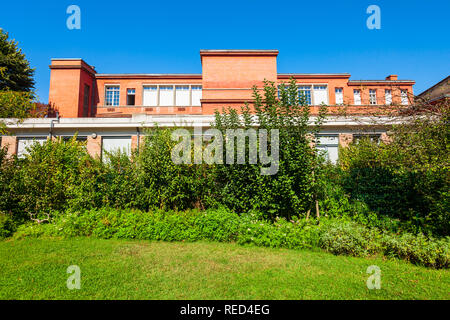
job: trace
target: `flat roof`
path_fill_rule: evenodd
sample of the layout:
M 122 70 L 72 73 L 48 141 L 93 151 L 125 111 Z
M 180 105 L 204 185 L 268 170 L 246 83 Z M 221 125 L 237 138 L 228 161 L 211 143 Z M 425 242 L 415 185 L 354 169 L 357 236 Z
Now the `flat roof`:
M 237 53 L 256 52 L 273 53 L 277 53 L 280 51 L 273 49 L 201 49 L 200 52 L 203 53 L 203 52 L 210 53 Z

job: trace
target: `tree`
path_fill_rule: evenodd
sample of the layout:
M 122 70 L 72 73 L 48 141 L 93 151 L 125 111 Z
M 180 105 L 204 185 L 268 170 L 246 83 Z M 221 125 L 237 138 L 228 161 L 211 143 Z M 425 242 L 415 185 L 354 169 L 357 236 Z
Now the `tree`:
M 241 213 L 256 210 L 264 214 L 264 218 L 275 219 L 278 215 L 289 219 L 294 216 L 306 216 L 309 209 L 315 209 L 317 196 L 317 182 L 315 175 L 320 160 L 315 149 L 311 145 L 325 118 L 326 109 L 322 106 L 314 121 L 312 121 L 310 108 L 303 97 L 299 95 L 295 79 L 291 79 L 289 83 L 280 85 L 279 92 L 273 82 L 266 81 L 263 89 L 253 88 L 253 111 L 249 105 L 245 105 L 241 110 L 240 114 L 234 109 L 225 110 L 221 113 L 216 112 L 214 128 L 221 131 L 226 140 L 235 138 L 227 135 L 228 129 L 254 129 L 270 131 L 274 130 L 278 132 L 278 136 L 274 142 L 272 138 L 267 143 L 267 150 L 272 150 L 271 145 L 277 146 L 279 151 L 277 162 L 278 168 L 276 174 L 261 175 L 261 167 L 267 167 L 260 162 L 253 164 L 249 162 L 240 165 L 228 164 L 214 166 L 219 197 L 221 202 L 236 212 Z M 245 150 L 239 151 L 237 147 L 233 150 L 236 156 L 243 153 L 244 157 L 248 153 L 250 158 L 250 148 L 246 138 L 245 143 Z M 228 151 L 223 150 L 225 159 Z
M 34 74 L 34 69 L 31 68 L 22 51 L 18 46 L 18 43 L 14 40 L 8 40 L 9 36 L 4 30 L 0 28 L 0 91 L 8 91 L 6 90 L 25 92 L 32 92 L 35 82 L 33 78 Z

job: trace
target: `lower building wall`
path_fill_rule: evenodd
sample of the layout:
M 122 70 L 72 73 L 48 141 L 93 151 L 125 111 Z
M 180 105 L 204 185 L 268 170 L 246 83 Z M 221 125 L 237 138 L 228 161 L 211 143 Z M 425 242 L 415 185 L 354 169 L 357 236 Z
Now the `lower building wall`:
M 145 135 L 139 132 L 139 128 L 126 128 L 122 129 L 116 128 L 114 130 L 108 129 L 90 128 L 89 131 L 82 132 L 78 132 L 76 128 L 71 129 L 67 129 L 63 132 L 55 133 L 54 138 L 59 136 L 68 137 L 76 135 L 84 141 L 86 141 L 86 147 L 89 154 L 93 157 L 99 159 L 103 158 L 106 152 L 114 151 L 117 147 L 129 154 L 133 151 L 143 146 L 145 142 Z M 349 129 L 341 129 L 337 128 L 319 133 L 318 139 L 312 139 L 311 148 L 315 144 L 318 149 L 325 153 L 327 158 L 332 162 L 336 162 L 338 155 L 338 147 L 345 148 L 356 139 L 366 134 L 362 133 L 357 133 L 357 131 L 348 132 L 341 132 Z M 18 141 L 35 139 L 41 142 L 47 138 L 44 131 L 40 132 L 33 129 L 25 132 L 19 132 L 14 136 L 2 136 L 1 147 L 8 149 L 8 156 L 24 153 L 24 148 L 30 144 L 24 141 L 21 145 Z M 373 136 L 378 136 L 379 141 L 386 143 L 390 143 L 391 139 L 387 132 L 378 132 L 370 134 Z

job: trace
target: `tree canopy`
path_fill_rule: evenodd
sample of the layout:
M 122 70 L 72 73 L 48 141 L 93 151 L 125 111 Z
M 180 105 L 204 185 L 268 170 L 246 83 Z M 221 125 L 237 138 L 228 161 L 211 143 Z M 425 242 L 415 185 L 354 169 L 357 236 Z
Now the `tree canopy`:
M 23 92 L 31 92 L 34 88 L 35 82 L 33 78 L 35 70 L 30 67 L 29 62 L 18 46 L 18 43 L 13 39 L 9 40 L 9 34 L 0 27 L 0 91 L 7 91 L 7 90 Z

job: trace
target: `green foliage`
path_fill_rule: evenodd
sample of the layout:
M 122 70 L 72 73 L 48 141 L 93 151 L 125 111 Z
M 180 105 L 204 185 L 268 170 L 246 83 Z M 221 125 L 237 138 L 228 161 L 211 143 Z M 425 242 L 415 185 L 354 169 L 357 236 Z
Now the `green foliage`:
M 81 236 L 91 236 L 106 239 L 112 238 L 157 240 L 172 241 L 197 241 L 202 239 L 227 242 L 235 240 L 239 229 L 239 216 L 225 209 L 213 209 L 203 212 L 198 210 L 174 211 L 155 210 L 150 212 L 144 212 L 137 210 L 126 210 L 103 208 L 99 210 L 74 211 L 65 215 L 61 215 L 54 218 L 52 225 L 42 225 L 30 224 L 22 226 L 15 236 L 19 238 L 29 236 L 62 236 L 66 237 Z
M 62 211 L 66 209 L 70 199 L 76 196 L 75 191 L 80 184 L 81 172 L 87 167 L 92 166 L 92 158 L 88 155 L 82 142 L 78 142 L 75 137 L 70 140 L 65 142 L 60 139 L 55 140 L 49 139 L 42 145 L 35 143 L 29 149 L 29 153 L 21 162 L 20 169 L 16 173 L 19 179 L 19 183 L 14 188 L 20 190 L 20 199 L 19 206 L 26 214 L 41 216 L 56 211 Z
M 14 236 L 17 239 L 29 237 L 68 237 L 85 236 L 106 239 L 130 239 L 176 241 L 193 241 L 206 240 L 224 242 L 234 242 L 266 247 L 298 249 L 308 248 L 315 249 L 319 248 L 334 254 L 361 257 L 379 255 L 407 260 L 413 263 L 435 268 L 450 268 L 450 238 L 437 240 L 423 235 L 416 236 L 406 233 L 399 235 L 376 228 L 368 228 L 355 222 L 338 219 L 322 218 L 320 224 L 297 219 L 290 221 L 280 217 L 273 222 L 262 220 L 261 215 L 254 212 L 239 216 L 226 208 L 210 209 L 203 211 L 196 210 L 178 211 L 170 211 L 156 210 L 148 212 L 104 208 L 99 210 L 74 211 L 63 215 L 55 215 L 51 224 L 39 224 L 31 223 L 20 226 Z
M 8 238 L 9 237 L 13 235 L 13 234 L 16 230 L 16 224 L 10 216 L 6 214 L 0 213 L 0 239 Z
M 29 62 L 26 59 L 20 48 L 18 48 L 17 42 L 13 40 L 8 40 L 8 33 L 4 32 L 4 30 L 0 28 L 0 91 L 4 91 L 8 90 L 26 92 L 31 92 L 34 86 L 34 82 L 33 77 L 34 73 L 34 69 L 30 68 Z
M 370 209 L 382 216 L 398 219 L 404 228 L 413 232 L 423 232 L 446 236 L 450 234 L 450 193 L 449 156 L 450 152 L 448 136 L 448 124 L 441 124 L 439 131 L 434 123 L 427 126 L 414 127 L 423 133 L 424 142 L 418 133 L 413 133 L 409 131 L 399 131 L 393 137 L 393 141 L 389 144 L 380 144 L 367 140 L 352 145 L 348 148 L 341 151 L 340 161 L 344 170 L 342 184 L 346 192 L 350 194 L 352 199 L 365 202 Z M 440 132 L 440 138 L 437 132 L 433 135 L 433 139 L 425 138 L 431 134 L 428 130 Z M 408 139 L 418 142 L 414 146 L 407 143 Z M 447 133 L 443 134 L 446 129 Z
M 33 94 L 29 92 L 7 91 L 0 91 L 0 118 L 14 118 L 20 120 L 30 116 L 33 111 L 35 110 L 35 106 L 33 102 Z M 4 122 L 0 122 L 0 134 L 7 134 L 6 126 Z
M 172 139 L 172 134 L 175 129 L 165 128 L 161 129 L 148 130 L 144 147 L 139 153 L 137 160 L 137 183 L 140 189 L 137 200 L 137 207 L 142 210 L 147 210 L 154 208 L 182 210 L 190 208 L 204 208 L 210 196 L 211 188 L 211 176 L 208 172 L 207 166 L 203 164 L 175 164 L 171 157 L 171 152 L 177 142 Z
M 223 136 L 227 137 L 227 129 L 251 129 L 258 123 L 258 130 L 265 129 L 270 134 L 270 130 L 279 130 L 279 151 L 278 172 L 273 175 L 261 175 L 261 169 L 264 165 L 259 160 L 257 164 L 250 164 L 247 158 L 245 164 L 226 164 L 214 166 L 215 177 L 218 187 L 218 193 L 222 203 L 239 213 L 255 210 L 262 212 L 270 219 L 274 219 L 276 215 L 287 217 L 305 213 L 311 206 L 316 189 L 316 180 L 314 176 L 314 171 L 318 164 L 318 158 L 314 149 L 310 147 L 310 136 L 318 131 L 324 117 L 324 111 L 322 107 L 314 127 L 309 127 L 310 108 L 298 95 L 295 79 L 291 79 L 289 86 L 282 85 L 280 89 L 280 98 L 277 97 L 277 89 L 273 83 L 266 80 L 262 95 L 255 86 L 253 90 L 254 104 L 254 113 L 248 105 L 242 108 L 240 116 L 235 109 L 223 110 L 222 114 L 216 113 L 215 128 L 220 130 Z M 248 142 L 246 138 L 245 156 L 249 154 Z M 272 143 L 277 142 L 268 140 L 268 151 Z M 239 152 L 235 146 L 235 155 Z M 224 160 L 226 151 L 224 147 Z

